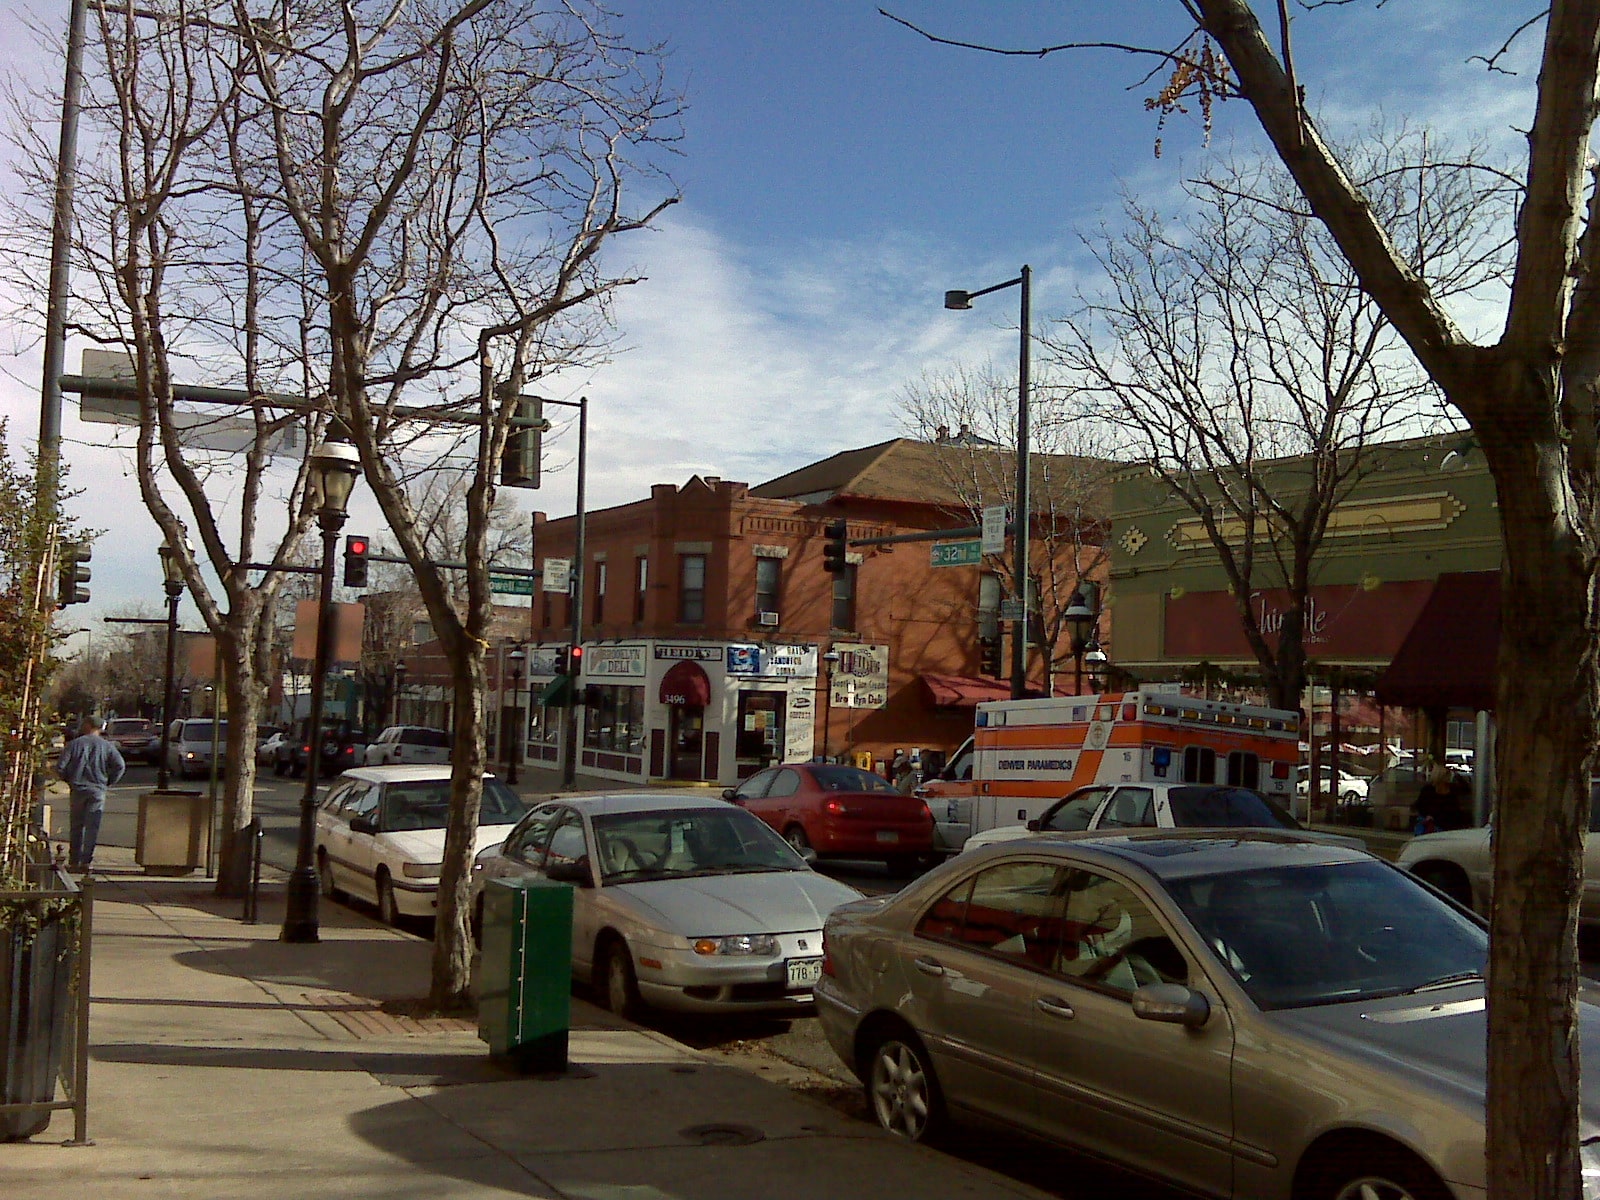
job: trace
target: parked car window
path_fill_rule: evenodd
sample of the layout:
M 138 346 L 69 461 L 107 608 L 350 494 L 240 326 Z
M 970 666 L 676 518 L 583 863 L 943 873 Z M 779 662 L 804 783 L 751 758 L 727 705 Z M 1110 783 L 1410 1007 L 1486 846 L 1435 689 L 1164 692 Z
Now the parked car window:
M 1487 932 L 1477 923 L 1387 863 L 1366 861 L 1264 869 L 1171 881 L 1168 892 L 1259 1008 L 1281 1009 L 1400 995 L 1443 981 L 1481 977 L 1487 962 Z
M 840 765 L 818 765 L 811 768 L 813 778 L 820 787 L 829 791 L 877 792 L 894 792 L 893 786 L 883 777 L 856 767 Z
M 348 818 L 361 817 L 376 817 L 379 806 L 381 789 L 372 785 L 356 783 L 342 802 L 341 812 Z
M 193 742 L 208 742 L 213 739 L 212 720 L 204 720 L 185 720 L 182 725 L 183 740 Z M 219 743 L 226 743 L 228 735 L 228 722 L 224 720 L 218 723 L 216 737 Z
M 1147 788 L 1121 787 L 1115 791 L 1099 823 L 1099 828 L 1127 828 L 1150 827 L 1156 824 L 1152 790 Z
M 587 845 L 581 817 L 569 809 L 552 833 L 545 863 L 546 869 L 552 863 L 578 863 L 587 856 Z
M 1167 796 L 1173 823 L 1176 827 L 1254 827 L 1299 829 L 1301 824 L 1287 811 L 1253 791 L 1241 788 L 1219 788 L 1186 787 L 1172 789 Z
M 739 785 L 735 792 L 735 799 L 745 800 L 763 798 L 766 794 L 768 788 L 778 772 L 769 769 L 757 773 Z
M 1057 881 L 1063 869 L 1047 862 L 1019 862 L 998 864 L 979 873 L 974 882 L 959 939 L 962 944 L 1047 970 L 1053 963 L 1060 937 L 1063 902 Z
M 1090 821 L 1109 792 L 1107 787 L 1081 789 L 1055 807 L 1041 823 L 1041 828 L 1056 831 L 1080 831 L 1088 829 Z
M 769 826 L 747 812 L 725 807 L 599 815 L 592 819 L 603 884 L 688 876 L 809 870 L 804 861 Z
M 970 743 L 958 755 L 945 770 L 943 778 L 954 781 L 971 781 L 974 762 L 974 751 Z
M 958 941 L 975 878 L 969 877 L 958 884 L 933 904 L 923 915 L 915 929 L 918 936 L 940 940 Z
M 536 863 L 542 854 L 549 834 L 552 822 L 562 811 L 559 806 L 544 806 L 533 811 L 513 832 L 508 838 L 504 848 L 505 853 L 531 863 Z
M 1119 881 L 1081 870 L 1071 872 L 1066 888 L 1065 917 L 1055 971 L 1080 983 L 1090 983 L 1126 995 L 1149 983 L 1188 983 L 1190 969 L 1186 959 L 1156 919 L 1145 901 L 1132 888 Z
M 443 829 L 447 822 L 450 798 L 450 779 L 392 782 L 383 789 L 383 827 L 386 832 Z M 479 824 L 512 824 L 527 810 L 522 801 L 503 784 L 494 779 L 484 779 Z
M 767 798 L 780 798 L 794 795 L 799 791 L 800 779 L 798 772 L 791 770 L 779 770 L 775 775 L 766 793 Z
M 402 732 L 397 740 L 406 744 L 448 749 L 452 747 L 452 740 L 449 734 L 444 731 L 426 728 L 414 728 Z
M 321 807 L 325 812 L 332 813 L 336 812 L 345 800 L 354 784 L 347 782 L 336 784 L 330 788 L 322 800 Z

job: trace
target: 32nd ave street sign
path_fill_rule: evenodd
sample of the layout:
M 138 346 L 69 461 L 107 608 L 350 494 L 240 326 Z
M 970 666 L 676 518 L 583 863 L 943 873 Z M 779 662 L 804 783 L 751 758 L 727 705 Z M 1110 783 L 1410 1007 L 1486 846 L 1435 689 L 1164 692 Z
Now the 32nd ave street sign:
M 968 566 L 981 564 L 983 558 L 980 540 L 963 541 L 933 544 L 931 548 L 931 566 L 936 568 L 941 567 Z

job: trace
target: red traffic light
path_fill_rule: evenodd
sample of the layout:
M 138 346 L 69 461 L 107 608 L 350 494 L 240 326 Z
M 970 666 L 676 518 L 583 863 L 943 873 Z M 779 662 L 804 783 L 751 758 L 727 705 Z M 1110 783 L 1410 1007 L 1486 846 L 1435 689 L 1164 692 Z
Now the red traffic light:
M 366 538 L 360 537 L 352 537 L 347 540 L 347 552 L 356 555 L 365 555 L 368 551 L 368 542 Z
M 571 658 L 574 664 L 581 662 L 583 655 L 583 647 L 580 645 L 573 645 L 571 648 Z

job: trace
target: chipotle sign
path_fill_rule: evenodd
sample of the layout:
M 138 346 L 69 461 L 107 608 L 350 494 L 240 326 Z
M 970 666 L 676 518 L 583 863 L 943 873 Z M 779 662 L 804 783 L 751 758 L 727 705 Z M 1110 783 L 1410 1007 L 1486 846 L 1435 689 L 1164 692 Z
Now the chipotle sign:
M 1432 590 L 1433 580 L 1387 582 L 1370 589 L 1355 585 L 1334 585 L 1312 588 L 1305 616 L 1305 646 L 1311 657 L 1390 659 L 1399 648 Z M 1166 599 L 1163 652 L 1167 658 L 1253 658 L 1232 593 L 1219 591 L 1192 593 Z M 1276 646 L 1289 596 L 1285 589 L 1262 589 L 1250 594 L 1251 609 L 1269 644 Z

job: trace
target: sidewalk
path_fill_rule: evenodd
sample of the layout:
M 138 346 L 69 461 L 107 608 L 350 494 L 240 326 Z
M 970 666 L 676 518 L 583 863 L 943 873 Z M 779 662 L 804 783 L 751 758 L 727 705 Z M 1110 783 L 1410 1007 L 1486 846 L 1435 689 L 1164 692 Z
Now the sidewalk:
M 215 899 L 209 880 L 148 878 L 136 871 L 129 851 L 102 847 L 94 922 L 88 1148 L 65 1148 L 71 1114 L 60 1114 L 35 1143 L 0 1145 L 0 1194 L 10 1200 L 55 1200 L 64 1195 L 211 1200 L 311 1197 L 436 1200 L 516 1196 L 594 1200 L 777 1200 L 792 1197 L 1040 1197 L 1037 1191 L 956 1159 L 890 1139 L 875 1128 L 650 1030 L 630 1026 L 574 997 L 569 1073 L 559 1078 L 520 1077 L 492 1063 L 469 1021 L 412 1018 L 382 1005 L 425 992 L 430 946 L 337 905 L 323 905 L 320 945 L 285 945 L 276 940 L 282 912 L 281 887 L 264 888 L 261 925 L 241 925 L 238 902 Z

